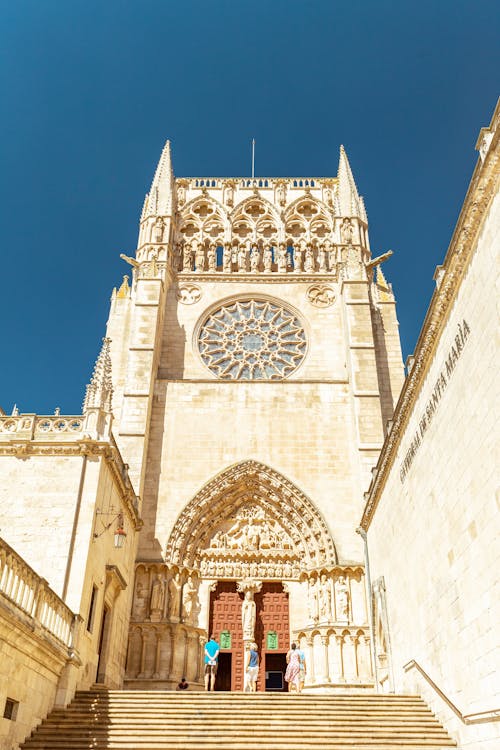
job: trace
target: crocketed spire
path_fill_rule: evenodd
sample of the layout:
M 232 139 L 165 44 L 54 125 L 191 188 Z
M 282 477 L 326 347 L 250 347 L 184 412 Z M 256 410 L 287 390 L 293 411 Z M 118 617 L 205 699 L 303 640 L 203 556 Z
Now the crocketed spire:
M 162 152 L 154 177 L 149 194 L 147 195 L 143 211 L 143 219 L 149 216 L 166 216 L 171 214 L 172 210 L 172 199 L 174 187 L 174 177 L 172 165 L 171 154 L 170 141 L 167 140 Z
M 338 209 L 341 216 L 348 217 L 358 217 L 365 221 L 367 216 L 362 201 L 359 196 L 348 158 L 343 146 L 341 144 L 338 171 Z
M 111 412 L 113 390 L 111 372 L 111 362 L 110 349 L 111 339 L 107 338 L 103 338 L 103 344 L 100 352 L 95 364 L 93 373 L 90 382 L 87 386 L 83 407 L 84 412 L 91 408 L 97 408 L 107 412 Z

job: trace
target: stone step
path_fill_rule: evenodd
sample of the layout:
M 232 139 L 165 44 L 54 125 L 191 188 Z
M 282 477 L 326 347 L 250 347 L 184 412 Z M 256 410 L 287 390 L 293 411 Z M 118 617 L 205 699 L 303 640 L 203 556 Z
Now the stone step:
M 42 723 L 33 735 L 22 747 L 26 750 L 181 750 L 277 750 L 406 750 L 444 750 L 455 745 L 419 696 L 341 695 L 313 695 L 221 693 L 158 691 L 109 691 L 95 689 L 77 694 L 72 704 L 65 710 L 57 709 Z

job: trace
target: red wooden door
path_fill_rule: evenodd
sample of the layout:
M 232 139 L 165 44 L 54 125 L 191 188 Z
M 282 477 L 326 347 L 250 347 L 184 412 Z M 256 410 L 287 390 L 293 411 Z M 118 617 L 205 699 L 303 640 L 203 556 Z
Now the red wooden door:
M 221 649 L 222 653 L 231 653 L 231 690 L 243 690 L 243 666 L 244 662 L 243 639 L 241 618 L 242 596 L 236 590 L 236 582 L 228 581 L 219 581 L 215 592 L 211 592 L 210 613 L 210 631 L 220 644 L 220 636 L 223 631 L 229 631 L 231 636 L 231 649 Z M 222 674 L 219 682 L 222 683 Z
M 260 659 L 258 685 L 259 692 L 265 690 L 265 654 L 286 654 L 289 648 L 289 611 L 288 594 L 283 591 L 282 584 L 277 582 L 264 582 L 260 593 L 255 594 L 256 610 L 256 621 L 255 634 Z M 243 689 L 243 676 L 244 654 L 241 615 L 243 596 L 236 591 L 236 582 L 219 581 L 215 592 L 211 592 L 209 627 L 211 632 L 219 642 L 222 631 L 229 631 L 231 635 L 231 648 L 221 649 L 222 653 L 231 653 L 231 690 L 238 691 Z M 277 633 L 278 649 L 267 649 L 267 638 L 270 631 Z M 225 683 L 222 673 L 218 684 Z
M 256 641 L 259 648 L 260 663 L 257 687 L 259 691 L 265 691 L 265 669 L 266 653 L 273 654 L 286 654 L 290 646 L 289 611 L 289 601 L 288 594 L 284 592 L 281 582 L 264 582 L 260 593 L 255 595 L 257 612 L 256 631 Z M 270 631 L 277 634 L 277 649 L 267 649 L 267 638 Z

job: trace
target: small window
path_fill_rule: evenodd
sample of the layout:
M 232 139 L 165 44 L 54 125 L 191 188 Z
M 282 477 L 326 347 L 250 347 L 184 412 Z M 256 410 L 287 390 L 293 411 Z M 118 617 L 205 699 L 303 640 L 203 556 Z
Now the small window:
M 98 588 L 94 585 L 92 590 L 87 621 L 87 631 L 92 633 L 94 623 L 95 615 L 96 604 L 98 592 Z
M 17 712 L 19 704 L 18 702 L 10 698 L 7 698 L 5 704 L 4 712 L 3 714 L 3 718 L 14 721 L 16 720 Z

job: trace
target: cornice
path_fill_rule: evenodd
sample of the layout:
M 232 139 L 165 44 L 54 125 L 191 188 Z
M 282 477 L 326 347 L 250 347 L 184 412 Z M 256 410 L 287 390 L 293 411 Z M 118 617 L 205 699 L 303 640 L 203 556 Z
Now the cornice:
M 440 274 L 440 282 L 433 294 L 413 356 L 413 365 L 405 380 L 393 417 L 376 466 L 372 471 L 372 479 L 368 490 L 365 494 L 366 503 L 361 522 L 362 529 L 368 530 L 410 418 L 422 385 L 433 359 L 438 343 L 467 269 L 474 255 L 482 225 L 494 197 L 498 190 L 500 153 L 499 141 L 500 129 L 497 124 L 493 137 L 484 161 L 478 159 Z

